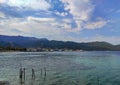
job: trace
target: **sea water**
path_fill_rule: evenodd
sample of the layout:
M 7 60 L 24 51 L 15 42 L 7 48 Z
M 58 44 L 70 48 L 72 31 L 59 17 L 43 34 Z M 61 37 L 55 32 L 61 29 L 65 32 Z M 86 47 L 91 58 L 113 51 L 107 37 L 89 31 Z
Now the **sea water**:
M 10 82 L 11 85 L 20 85 L 19 73 L 19 69 L 21 68 L 25 68 L 25 80 L 24 85 L 120 85 L 120 52 L 116 51 L 105 51 L 107 52 L 100 51 L 96 52 L 96 51 L 91 51 L 86 52 L 1 52 L 0 55 L 0 81 L 6 81 Z M 34 69 L 35 73 L 35 78 L 36 79 L 32 80 L 32 69 Z M 45 67 L 46 69 L 46 76 L 45 73 Z M 42 69 L 42 74 L 41 72 Z

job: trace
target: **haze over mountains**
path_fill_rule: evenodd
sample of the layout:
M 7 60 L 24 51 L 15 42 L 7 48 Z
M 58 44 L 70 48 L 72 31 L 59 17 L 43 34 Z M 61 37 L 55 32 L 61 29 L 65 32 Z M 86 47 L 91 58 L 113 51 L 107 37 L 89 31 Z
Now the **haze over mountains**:
M 63 41 L 49 40 L 45 38 L 40 38 L 40 39 L 33 37 L 16 36 L 10 36 L 4 35 L 0 35 L 0 47 L 5 47 L 10 46 L 14 47 L 29 48 L 46 48 L 57 49 L 55 48 L 60 49 L 67 49 L 78 50 L 82 50 L 80 49 L 84 50 L 93 51 L 93 50 L 100 51 L 108 51 L 106 50 L 111 51 L 120 51 L 120 45 L 113 45 L 107 42 L 94 42 L 82 43 L 78 43 L 70 41 Z

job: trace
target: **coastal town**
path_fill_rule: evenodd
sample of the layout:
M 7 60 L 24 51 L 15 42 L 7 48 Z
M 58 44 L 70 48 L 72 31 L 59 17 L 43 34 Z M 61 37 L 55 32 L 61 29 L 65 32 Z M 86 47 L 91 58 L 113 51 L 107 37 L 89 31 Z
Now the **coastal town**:
M 53 52 L 57 51 L 60 52 L 64 52 L 77 51 L 84 51 L 82 50 L 75 50 L 65 48 L 63 49 L 54 48 L 56 49 L 48 48 L 27 48 L 26 51 L 29 52 Z

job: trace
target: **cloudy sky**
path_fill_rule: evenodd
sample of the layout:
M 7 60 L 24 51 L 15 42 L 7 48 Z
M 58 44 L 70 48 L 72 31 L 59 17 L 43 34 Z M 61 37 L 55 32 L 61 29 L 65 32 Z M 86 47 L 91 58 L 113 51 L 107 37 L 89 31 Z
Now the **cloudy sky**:
M 47 38 L 51 40 L 56 40 L 71 41 L 82 42 L 101 41 L 105 41 L 109 42 L 113 44 L 120 44 L 120 0 L 0 0 L 0 34 L 3 35 L 18 35 L 35 37 L 40 38 Z

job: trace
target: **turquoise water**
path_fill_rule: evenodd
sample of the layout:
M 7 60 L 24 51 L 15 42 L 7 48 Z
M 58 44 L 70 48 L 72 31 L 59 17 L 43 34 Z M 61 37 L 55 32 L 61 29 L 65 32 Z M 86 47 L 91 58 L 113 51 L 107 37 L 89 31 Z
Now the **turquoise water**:
M 26 74 L 25 85 L 120 85 L 120 52 L 104 52 L 100 51 L 98 52 L 1 52 L 0 55 L 0 81 L 8 81 L 13 85 L 20 85 L 19 80 L 19 70 L 21 66 L 25 68 L 26 68 Z M 35 80 L 32 80 L 31 77 L 31 71 L 32 67 L 35 71 L 36 76 Z M 41 69 L 44 69 L 45 66 L 47 71 L 46 76 L 44 74 L 44 70 L 42 70 L 42 76 L 41 73 Z

